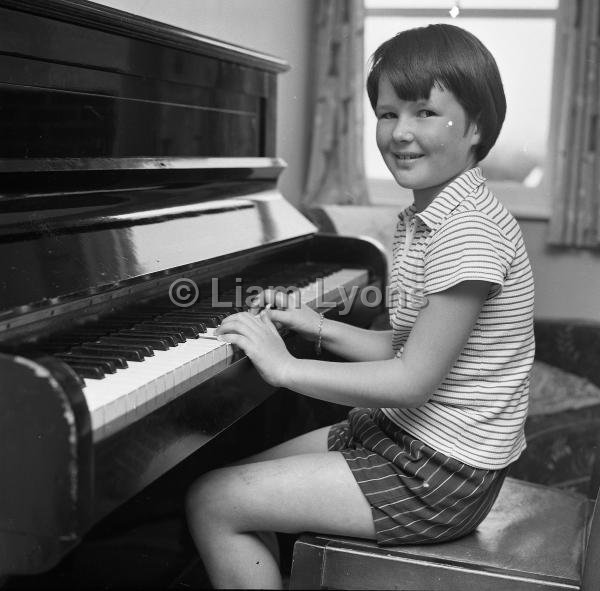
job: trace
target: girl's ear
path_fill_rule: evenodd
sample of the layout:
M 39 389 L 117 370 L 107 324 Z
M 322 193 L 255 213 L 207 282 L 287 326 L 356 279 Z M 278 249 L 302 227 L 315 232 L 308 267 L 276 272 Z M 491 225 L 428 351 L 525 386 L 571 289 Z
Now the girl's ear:
M 479 144 L 481 140 L 481 134 L 479 125 L 475 122 L 470 123 L 470 131 L 472 135 L 471 138 L 471 144 L 473 147 Z

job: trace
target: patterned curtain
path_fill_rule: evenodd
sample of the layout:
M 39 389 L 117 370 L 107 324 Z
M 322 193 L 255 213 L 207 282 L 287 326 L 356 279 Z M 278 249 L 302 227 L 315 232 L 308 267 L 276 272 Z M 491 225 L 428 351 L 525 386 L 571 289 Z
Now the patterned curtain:
M 314 114 L 312 125 L 311 152 L 306 186 L 301 205 L 306 208 L 316 204 L 366 204 L 368 200 L 363 159 L 363 117 L 364 69 L 363 46 L 364 16 L 363 0 L 318 0 L 315 16 L 316 44 L 314 55 L 315 83 Z
M 558 118 L 558 143 L 555 163 L 553 168 L 555 195 L 548 242 L 555 245 L 577 247 L 600 247 L 600 127 L 598 123 L 600 108 L 599 44 L 600 40 L 600 2 L 596 0 L 562 0 L 557 28 L 557 40 L 564 35 L 565 69 L 557 87 L 562 89 L 561 111 Z

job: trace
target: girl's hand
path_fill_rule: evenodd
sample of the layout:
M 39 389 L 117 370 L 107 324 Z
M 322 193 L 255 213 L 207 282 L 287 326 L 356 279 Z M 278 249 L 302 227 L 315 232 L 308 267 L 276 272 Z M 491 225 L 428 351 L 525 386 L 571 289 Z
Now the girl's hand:
M 246 311 L 226 317 L 214 333 L 224 341 L 240 347 L 251 360 L 261 376 L 268 383 L 277 387 L 284 386 L 289 368 L 295 359 L 288 351 L 274 324 L 269 317 L 268 313 L 253 314 Z
M 310 341 L 315 341 L 318 336 L 320 321 L 320 315 L 310 308 L 299 303 L 299 292 L 288 293 L 270 289 L 263 291 L 256 296 L 250 307 L 250 313 L 256 315 L 260 313 L 260 310 L 268 306 L 272 308 L 265 312 L 276 325 L 280 325 L 294 331 L 304 338 Z

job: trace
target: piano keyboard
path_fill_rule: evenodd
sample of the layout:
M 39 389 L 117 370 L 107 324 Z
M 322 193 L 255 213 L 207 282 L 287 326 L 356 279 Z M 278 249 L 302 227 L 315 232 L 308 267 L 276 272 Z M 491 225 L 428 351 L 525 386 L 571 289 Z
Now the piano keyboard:
M 83 390 L 91 417 L 93 440 L 97 442 L 124 428 L 212 377 L 226 368 L 239 356 L 231 345 L 218 340 L 214 335 L 214 327 L 206 327 L 206 332 L 195 332 L 190 321 L 184 342 L 178 342 L 173 338 L 168 318 L 174 314 L 180 319 L 185 317 L 188 312 L 192 317 L 199 304 L 204 312 L 207 308 L 200 303 L 195 306 L 178 310 L 171 306 L 169 314 L 162 316 L 154 315 L 154 322 L 140 322 L 136 325 L 137 335 L 144 335 L 149 344 L 145 357 L 136 357 L 133 351 L 128 351 L 127 340 L 135 338 L 123 329 L 115 336 L 115 327 L 110 337 L 102 338 L 94 336 L 94 329 L 84 345 L 72 347 L 66 352 L 56 354 L 83 377 Z M 343 290 L 364 286 L 368 281 L 368 272 L 361 269 L 338 269 L 306 284 L 298 290 L 302 303 L 314 308 L 324 303 L 341 301 Z M 96 367 L 88 367 L 94 364 L 87 360 L 93 346 L 97 348 L 92 352 L 106 360 L 121 359 L 120 353 L 128 358 L 127 368 L 99 360 Z M 170 336 L 170 347 L 161 346 L 161 340 Z M 163 335 L 160 329 L 161 325 L 166 326 Z M 107 368 L 108 374 L 102 371 L 103 366 Z

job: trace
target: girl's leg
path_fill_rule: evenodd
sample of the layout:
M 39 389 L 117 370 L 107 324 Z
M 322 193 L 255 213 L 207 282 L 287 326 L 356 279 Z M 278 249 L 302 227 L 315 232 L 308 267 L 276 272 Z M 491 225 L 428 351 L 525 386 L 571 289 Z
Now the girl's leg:
M 318 453 L 327 451 L 327 440 L 330 427 L 324 427 L 301 435 L 284 442 L 266 450 L 232 463 L 229 465 L 240 465 L 281 458 L 306 453 Z M 269 550 L 279 565 L 280 559 L 279 544 L 275 532 L 271 531 L 261 531 L 256 533 L 260 540 Z
M 307 453 L 319 453 L 328 451 L 327 439 L 330 427 L 324 427 L 306 433 L 296 437 L 258 453 L 233 463 L 232 465 L 238 465 L 252 463 Z
M 357 484 L 342 455 L 337 452 L 307 453 L 219 469 L 204 475 L 194 485 L 188 494 L 187 511 L 190 530 L 214 587 L 281 588 L 281 579 L 278 564 L 258 533 L 265 530 L 292 533 L 309 531 L 369 538 L 373 539 L 375 535 L 370 506 Z

